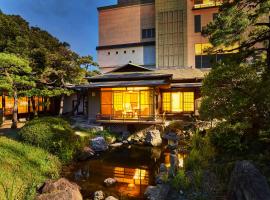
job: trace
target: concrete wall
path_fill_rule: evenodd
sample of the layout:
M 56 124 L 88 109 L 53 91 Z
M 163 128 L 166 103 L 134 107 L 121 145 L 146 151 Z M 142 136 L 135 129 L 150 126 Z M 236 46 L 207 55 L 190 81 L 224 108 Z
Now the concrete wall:
M 98 50 L 98 59 L 99 65 L 103 67 L 102 69 L 104 73 L 104 70 L 109 67 L 109 68 L 119 66 L 121 66 L 129 63 L 130 61 L 135 64 L 142 65 L 144 64 L 144 48 L 142 47 L 128 47 L 124 48 L 119 48 L 103 50 Z
M 122 6 L 114 8 L 102 9 L 99 12 L 99 47 L 106 47 L 98 51 L 98 62 L 103 72 L 109 71 L 115 67 L 119 66 L 124 65 L 130 62 L 140 65 L 152 65 L 156 63 L 153 61 L 154 57 L 153 52 L 153 48 L 148 47 L 144 46 L 143 42 L 150 42 L 155 41 L 155 38 L 150 38 L 142 39 L 142 29 L 146 29 L 155 28 L 155 11 L 153 3 L 147 3 L 145 4 L 141 4 L 126 6 Z M 121 48 L 115 47 L 111 45 L 121 45 Z M 149 53 L 149 55 L 144 55 L 144 53 Z M 127 48 L 124 46 L 128 44 Z M 130 45 L 135 44 L 137 45 Z
M 65 96 L 64 102 L 63 113 L 68 113 L 72 111 L 72 102 L 75 100 L 77 100 L 77 95 L 75 94 L 73 94 L 69 96 Z
M 89 90 L 88 95 L 88 119 L 91 121 L 95 121 L 96 119 L 96 115 L 100 113 L 100 104 L 101 106 L 100 91 L 98 90 Z

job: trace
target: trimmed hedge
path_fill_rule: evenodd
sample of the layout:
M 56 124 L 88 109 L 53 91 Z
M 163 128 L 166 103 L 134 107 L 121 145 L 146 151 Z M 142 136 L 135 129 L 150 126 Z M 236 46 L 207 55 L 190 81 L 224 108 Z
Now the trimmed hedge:
M 25 126 L 19 131 L 19 135 L 21 139 L 25 142 L 42 148 L 58 156 L 63 162 L 67 162 L 71 160 L 76 152 L 81 146 L 81 140 L 79 136 L 75 135 L 74 131 L 68 122 L 62 118 L 58 117 L 44 117 L 38 118 L 27 122 Z

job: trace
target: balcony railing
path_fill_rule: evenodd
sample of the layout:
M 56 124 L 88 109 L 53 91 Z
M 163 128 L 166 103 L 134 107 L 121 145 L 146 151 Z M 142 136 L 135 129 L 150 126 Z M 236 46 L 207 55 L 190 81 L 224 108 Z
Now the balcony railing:
M 202 8 L 213 7 L 222 5 L 222 0 L 195 0 L 194 3 L 194 9 L 198 9 Z
M 115 122 L 132 123 L 136 122 L 137 123 L 164 123 L 165 121 L 165 116 L 164 114 L 154 115 L 139 115 L 135 117 L 131 117 L 127 115 L 121 115 L 123 116 L 115 115 L 111 115 L 99 114 L 96 116 L 96 120 L 98 121 L 111 122 Z

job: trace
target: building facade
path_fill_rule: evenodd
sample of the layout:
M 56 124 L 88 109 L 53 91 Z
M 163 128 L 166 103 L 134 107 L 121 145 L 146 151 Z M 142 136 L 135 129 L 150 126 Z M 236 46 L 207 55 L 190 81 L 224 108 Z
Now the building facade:
M 218 0 L 119 0 L 117 4 L 115 5 L 98 8 L 99 16 L 99 46 L 97 47 L 98 59 L 102 72 L 108 72 L 120 66 L 130 63 L 134 63 L 141 66 L 158 69 L 176 67 L 207 68 L 211 68 L 211 63 L 225 56 L 226 55 L 208 55 L 205 51 L 210 45 L 207 38 L 201 35 L 202 28 L 214 19 L 218 12 L 218 7 L 222 1 Z

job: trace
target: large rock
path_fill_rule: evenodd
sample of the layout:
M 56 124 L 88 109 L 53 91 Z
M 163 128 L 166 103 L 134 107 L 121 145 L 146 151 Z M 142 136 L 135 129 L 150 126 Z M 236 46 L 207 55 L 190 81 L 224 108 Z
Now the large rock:
M 160 146 L 162 144 L 162 140 L 160 131 L 158 130 L 149 130 L 146 134 L 145 143 L 152 146 Z
M 93 157 L 95 154 L 94 150 L 89 147 L 84 147 L 83 149 L 79 154 L 77 158 L 79 161 L 84 161 L 89 159 Z
M 116 185 L 117 180 L 116 182 L 116 179 L 112 178 L 108 178 L 104 180 L 104 184 L 108 187 L 113 186 L 115 183 Z
M 118 199 L 112 196 L 108 196 L 105 200 L 118 200 Z
M 236 164 L 231 176 L 228 193 L 228 200 L 270 200 L 270 190 L 265 177 L 263 176 L 255 166 L 248 161 L 237 161 Z
M 40 190 L 41 190 L 41 194 L 37 196 L 36 200 L 81 200 L 83 199 L 81 194 L 80 192 L 80 188 L 77 184 L 69 182 L 67 179 L 63 178 L 60 179 L 56 181 L 54 181 L 50 180 L 45 182 L 45 183 Z
M 94 194 L 94 200 L 104 200 L 105 199 L 105 195 L 103 191 L 99 190 L 101 191 L 96 191 Z
M 98 136 L 100 137 L 97 137 L 93 139 L 92 138 L 90 144 L 92 149 L 96 152 L 105 151 L 108 149 L 108 145 L 104 138 L 105 137 Z
M 165 184 L 160 184 L 156 186 L 148 186 L 144 194 L 147 199 L 150 200 L 165 200 L 168 194 L 170 188 L 169 185 Z

